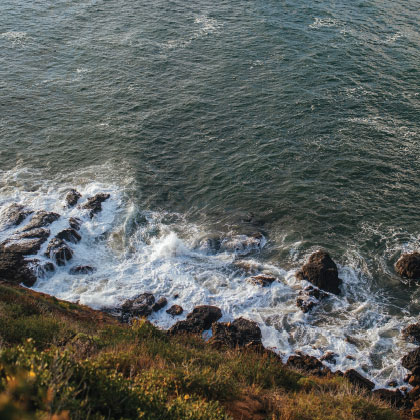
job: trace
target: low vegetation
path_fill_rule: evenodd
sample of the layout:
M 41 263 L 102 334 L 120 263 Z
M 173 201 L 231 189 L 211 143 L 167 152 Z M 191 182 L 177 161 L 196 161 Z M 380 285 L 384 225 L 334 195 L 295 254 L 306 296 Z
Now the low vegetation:
M 0 418 L 4 420 L 39 419 L 64 420 L 68 419 L 93 420 L 118 419 L 203 419 L 280 419 L 285 420 L 334 419 L 372 419 L 395 420 L 403 418 L 399 412 L 379 401 L 363 395 L 353 388 L 341 377 L 324 378 L 308 377 L 284 367 L 275 355 L 247 350 L 231 350 L 215 349 L 193 335 L 170 337 L 144 320 L 135 321 L 131 326 L 120 324 L 108 315 L 21 288 L 2 283 L 0 287 Z

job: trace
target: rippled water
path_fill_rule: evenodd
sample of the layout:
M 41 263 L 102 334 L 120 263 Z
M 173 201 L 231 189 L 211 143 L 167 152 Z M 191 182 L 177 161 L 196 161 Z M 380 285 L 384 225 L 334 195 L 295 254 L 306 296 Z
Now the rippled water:
M 114 0 L 43 1 L 3 0 L 0 5 L 0 207 L 17 200 L 35 208 L 56 209 L 65 218 L 51 229 L 59 229 L 72 214 L 61 206 L 67 188 L 77 186 L 86 196 L 97 191 L 111 191 L 112 198 L 99 218 L 85 223 L 82 243 L 76 247 L 76 262 L 93 261 L 102 268 L 92 276 L 69 276 L 66 268 L 38 281 L 36 288 L 97 307 L 114 305 L 146 289 L 170 297 L 176 292 L 187 309 L 198 303 L 216 303 L 223 308 L 226 319 L 244 314 L 262 325 L 265 343 L 287 354 L 299 348 L 316 355 L 332 349 L 340 354 L 339 368 L 356 367 L 380 384 L 404 374 L 398 360 L 409 346 L 400 339 L 400 329 L 419 315 L 419 288 L 402 282 L 392 268 L 402 251 L 420 249 L 419 211 L 420 201 L 420 38 L 419 1 L 292 2 L 288 1 L 200 1 L 190 4 L 179 0 L 150 2 Z M 322 246 L 329 250 L 339 265 L 344 284 L 342 297 L 329 299 L 311 314 L 303 315 L 295 306 L 296 295 L 302 286 L 292 275 L 312 251 Z M 231 238 L 252 233 L 260 229 L 268 242 L 261 251 L 251 250 L 247 256 L 230 251 L 214 254 L 199 248 L 200 239 L 216 234 Z M 268 289 L 257 289 L 244 281 L 248 273 L 237 264 L 244 259 L 259 271 L 274 273 L 281 279 Z M 163 313 L 154 320 L 164 327 L 173 321 Z

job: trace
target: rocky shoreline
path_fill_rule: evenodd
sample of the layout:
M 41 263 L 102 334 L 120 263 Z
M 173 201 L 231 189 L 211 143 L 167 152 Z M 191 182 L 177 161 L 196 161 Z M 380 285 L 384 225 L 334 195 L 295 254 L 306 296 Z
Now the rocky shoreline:
M 33 286 L 38 277 L 55 270 L 57 266 L 65 266 L 72 260 L 73 254 L 72 244 L 78 243 L 81 239 L 80 229 L 83 222 L 81 218 L 69 218 L 67 227 L 51 238 L 49 226 L 62 217 L 58 213 L 43 211 L 36 212 L 14 202 L 0 217 L 4 226 L 15 229 L 14 233 L 0 244 L 0 280 L 21 283 L 28 287 Z M 298 352 L 287 359 L 286 366 L 317 376 L 339 376 L 344 377 L 365 392 L 371 392 L 375 395 L 399 408 L 412 409 L 412 415 L 420 419 L 420 347 L 403 357 L 401 363 L 410 373 L 405 379 L 408 387 L 391 380 L 387 385 L 393 389 L 375 389 L 375 384 L 352 369 L 342 372 L 338 370 L 334 372 L 325 363 L 334 366 L 337 355 L 330 352 L 323 355 L 320 359 Z M 223 312 L 215 306 L 203 305 L 195 307 L 187 316 L 185 320 L 178 321 L 166 332 L 170 335 L 181 334 L 201 334 L 211 328 L 211 336 L 208 341 L 210 346 L 235 348 L 242 347 L 251 348 L 257 351 L 275 353 L 262 345 L 262 333 L 256 322 L 240 317 L 231 322 L 219 322 Z M 298 296 L 296 304 L 306 314 L 330 294 L 339 295 L 342 281 L 338 276 L 337 266 L 328 253 L 324 250 L 319 250 L 311 255 L 308 260 L 296 274 L 296 279 L 308 281 L 311 285 L 303 287 Z M 145 292 L 124 302 L 121 307 L 110 311 L 114 315 L 122 322 L 127 323 L 138 317 L 147 317 L 153 313 L 163 310 L 168 304 L 167 298 L 162 296 L 157 299 L 151 293 Z M 395 265 L 396 272 L 402 277 L 409 279 L 420 279 L 420 253 L 403 254 Z M 111 198 L 109 194 L 100 193 L 88 198 L 79 208 L 86 217 L 91 219 L 102 210 L 102 203 Z M 249 277 L 247 281 L 259 287 L 268 287 L 277 280 L 274 276 L 261 273 Z M 405 339 L 420 345 L 420 323 L 406 326 L 402 332 Z M 72 188 L 65 197 L 65 206 L 70 207 L 77 206 L 82 195 Z M 69 267 L 69 275 L 86 274 L 94 272 L 96 267 L 85 265 Z M 247 239 L 251 247 L 261 247 L 262 237 L 260 232 Z M 180 305 L 173 305 L 165 311 L 174 318 L 184 313 Z M 221 247 L 220 242 L 208 239 L 204 246 Z M 47 246 L 45 252 L 40 259 L 37 254 L 46 242 Z

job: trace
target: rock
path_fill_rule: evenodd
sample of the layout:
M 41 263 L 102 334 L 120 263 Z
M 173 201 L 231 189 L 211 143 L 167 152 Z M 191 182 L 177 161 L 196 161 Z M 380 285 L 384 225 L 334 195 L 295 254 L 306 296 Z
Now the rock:
M 16 226 L 20 224 L 29 214 L 33 213 L 33 211 L 25 209 L 25 206 L 15 203 L 13 203 L 6 209 L 2 212 L 0 220 L 7 226 Z
M 69 273 L 70 275 L 89 274 L 90 274 L 96 271 L 96 268 L 86 265 L 84 266 L 77 266 L 70 268 Z
M 312 308 L 318 304 L 320 300 L 327 296 L 326 294 L 319 289 L 312 286 L 307 286 L 302 290 L 300 291 L 296 302 L 297 306 L 305 313 L 309 312 Z
M 403 367 L 410 371 L 414 371 L 416 367 L 420 367 L 420 347 L 410 352 L 402 358 L 401 363 Z
M 248 278 L 247 281 L 255 285 L 260 285 L 258 286 L 266 287 L 270 285 L 276 280 L 276 277 L 271 276 L 263 274 L 261 274 L 259 275 L 253 276 Z
M 43 244 L 47 239 L 50 233 L 49 229 L 42 228 L 32 229 L 32 230 L 23 232 L 12 236 L 1 244 L 0 246 L 4 248 L 7 252 L 12 252 L 24 255 L 32 255 L 37 253 Z
M 350 369 L 345 372 L 344 375 L 349 381 L 349 382 L 358 387 L 366 390 L 371 391 L 373 390 L 375 386 L 373 382 L 364 377 L 355 370 L 354 369 Z
M 405 398 L 403 394 L 398 390 L 378 389 L 372 392 L 373 395 L 383 401 L 385 401 L 394 406 L 397 408 L 403 407 L 405 404 Z
M 63 230 L 56 235 L 56 238 L 70 242 L 75 243 L 79 242 L 81 240 L 81 236 L 80 235 L 75 229 L 71 228 L 68 228 Z
M 80 231 L 81 223 L 82 223 L 80 219 L 71 217 L 70 219 L 69 217 L 69 224 L 71 228 L 78 231 L 79 229 Z
M 187 319 L 184 321 L 179 321 L 170 328 L 168 332 L 171 334 L 184 333 L 201 333 L 205 330 L 209 329 L 214 321 L 215 322 L 222 317 L 221 310 L 215 306 L 203 305 L 195 308 L 192 312 L 187 315 Z
M 221 245 L 221 241 L 220 237 L 216 236 L 211 236 L 213 237 L 208 237 L 201 240 L 199 243 L 198 247 L 201 251 L 211 255 L 217 253 L 220 249 Z
M 102 203 L 108 199 L 109 197 L 110 199 L 110 194 L 104 193 L 99 193 L 94 196 L 89 198 L 85 204 L 81 206 L 82 209 L 86 209 L 89 210 L 89 214 L 91 218 L 97 213 L 101 211 L 102 209 Z
M 420 375 L 410 375 L 408 379 L 408 383 L 412 386 L 420 385 Z
M 132 317 L 145 317 L 149 316 L 152 312 L 152 306 L 155 302 L 155 299 L 152 293 L 144 293 L 139 296 L 133 299 L 125 301 L 121 308 L 122 312 L 122 317 L 124 321 L 128 320 Z
M 317 376 L 325 376 L 331 373 L 330 369 L 322 364 L 318 359 L 312 356 L 307 355 L 300 353 L 296 355 L 291 355 L 287 361 L 286 366 L 297 369 L 309 374 Z
M 326 353 L 320 358 L 320 361 L 325 361 L 327 362 L 335 365 L 336 363 L 336 357 L 338 357 L 338 355 L 333 352 L 330 351 Z
M 392 380 L 388 381 L 386 385 L 390 387 L 396 387 L 398 386 L 398 382 L 395 380 Z
M 251 344 L 254 345 L 262 344 L 261 341 L 262 336 L 260 328 L 256 322 L 245 319 L 241 317 L 235 320 L 231 323 L 221 323 L 215 322 L 212 326 L 212 336 L 209 342 L 213 345 L 218 346 L 225 346 L 233 348 L 247 346 Z
M 14 283 L 23 283 L 25 286 L 30 287 L 35 283 L 37 279 L 35 274 L 31 268 L 29 264 L 24 258 L 22 254 L 6 251 L 4 249 L 0 249 L 0 279 L 6 281 Z
M 354 356 L 350 355 L 346 355 L 346 359 L 350 360 L 355 361 L 356 359 Z
M 420 252 L 412 252 L 414 253 L 406 254 L 402 255 L 395 265 L 395 268 L 398 274 L 402 277 L 410 279 L 420 279 Z
M 27 231 L 38 228 L 44 227 L 52 223 L 60 218 L 60 215 L 53 212 L 39 211 L 34 214 L 34 215 L 30 221 L 21 231 Z
M 342 281 L 338 277 L 338 271 L 336 265 L 327 252 L 320 250 L 310 256 L 307 264 L 304 265 L 301 270 L 296 273 L 296 277 L 301 280 L 307 280 L 319 288 L 328 292 L 339 295 L 340 291 L 339 287 Z
M 165 312 L 172 316 L 177 316 L 182 314 L 183 312 L 183 308 L 181 306 L 177 305 L 173 305 Z
M 67 194 L 65 198 L 66 204 L 67 202 L 68 207 L 72 207 L 76 205 L 78 201 L 81 197 L 81 195 L 77 190 L 73 189 L 71 189 Z
M 155 312 L 159 311 L 161 309 L 167 305 L 167 299 L 165 297 L 161 297 L 157 302 L 152 305 L 152 310 Z
M 419 344 L 420 344 L 420 323 L 415 323 L 417 324 L 412 324 L 408 326 L 404 329 L 402 330 L 402 334 L 404 338 L 414 343 Z
M 48 261 L 41 261 L 37 259 L 32 259 L 30 260 L 26 260 L 28 266 L 31 271 L 38 277 L 44 276 L 47 273 L 52 272 L 56 269 L 53 263 Z
M 46 255 L 57 263 L 57 265 L 61 266 L 65 265 L 67 261 L 71 259 L 73 255 L 73 252 L 69 246 L 61 239 L 57 238 L 54 238 L 49 242 L 45 256 Z
M 408 396 L 410 400 L 414 400 L 413 401 L 418 399 L 420 395 L 420 386 L 418 385 L 414 387 L 408 392 Z
M 221 241 L 220 248 L 221 252 L 228 252 L 235 253 L 239 255 L 246 255 L 252 252 L 252 251 L 261 249 L 263 245 L 264 237 L 259 231 L 249 236 L 247 235 L 237 235 L 225 238 Z

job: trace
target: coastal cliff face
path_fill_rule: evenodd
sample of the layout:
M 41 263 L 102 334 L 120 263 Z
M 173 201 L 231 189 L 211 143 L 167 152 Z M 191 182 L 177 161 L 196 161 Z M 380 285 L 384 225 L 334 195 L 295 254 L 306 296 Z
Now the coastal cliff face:
M 158 329 L 144 319 L 135 320 L 128 325 L 107 314 L 81 305 L 71 303 L 3 281 L 0 285 L 0 418 L 7 420 L 24 419 L 80 419 L 84 418 L 105 419 L 359 419 L 406 419 L 405 403 L 384 394 L 372 394 L 355 375 L 336 375 L 314 358 L 297 355 L 284 366 L 280 357 L 263 347 L 260 342 L 261 334 L 256 324 L 243 319 L 230 323 L 217 323 L 219 308 L 201 307 L 186 317 L 194 325 L 199 325 L 202 319 L 213 325 L 213 337 L 206 342 L 200 334 L 170 333 Z M 399 412 L 390 405 L 400 405 Z

